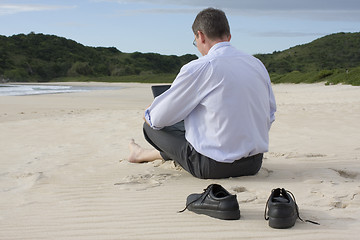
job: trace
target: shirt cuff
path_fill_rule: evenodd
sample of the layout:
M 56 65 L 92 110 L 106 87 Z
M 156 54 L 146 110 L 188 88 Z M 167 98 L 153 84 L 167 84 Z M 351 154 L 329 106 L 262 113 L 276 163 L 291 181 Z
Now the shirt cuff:
M 148 123 L 150 127 L 156 130 L 160 130 L 161 128 L 156 127 L 152 124 L 151 120 L 150 111 L 149 109 L 146 109 L 145 114 L 145 121 Z

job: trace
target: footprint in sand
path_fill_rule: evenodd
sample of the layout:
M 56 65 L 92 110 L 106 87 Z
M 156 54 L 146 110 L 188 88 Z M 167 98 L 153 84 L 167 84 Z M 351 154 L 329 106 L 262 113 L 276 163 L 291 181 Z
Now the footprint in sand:
M 245 187 L 239 186 L 234 186 L 236 187 L 232 187 L 231 190 L 237 193 L 247 192 L 248 191 Z
M 270 176 L 274 171 L 272 170 L 270 170 L 264 167 L 262 167 L 258 173 L 256 175 L 257 178 L 266 178 Z
M 7 188 L 0 189 L 4 192 L 6 192 L 16 190 L 26 190 L 31 188 L 32 187 L 42 179 L 46 177 L 45 176 L 43 172 L 26 172 L 22 173 L 6 173 L 6 175 L 11 178 L 9 179 L 14 179 L 17 181 L 12 181 L 12 184 L 8 185 Z
M 354 193 L 339 195 L 335 195 L 330 203 L 330 207 L 337 208 L 342 208 L 353 207 L 358 209 L 360 205 L 360 192 L 354 192 Z
M 146 173 L 148 174 L 144 174 L 132 175 L 124 177 L 120 182 L 114 184 L 114 185 L 119 186 L 123 189 L 128 190 L 134 190 L 138 191 L 145 190 L 149 188 L 157 187 L 161 185 L 166 181 L 172 178 L 176 177 L 176 175 L 172 174 L 162 173 L 164 174 L 154 174 Z
M 248 191 L 246 187 L 240 186 L 234 186 L 236 187 L 232 187 L 231 190 L 237 193 L 239 203 L 247 203 L 252 202 L 258 199 L 256 195 L 253 193 Z
M 293 158 L 319 158 L 326 157 L 327 155 L 319 153 L 307 153 L 303 154 L 295 152 L 270 152 L 267 154 L 271 157 L 278 158 L 292 159 Z
M 329 199 L 327 203 L 330 209 L 337 209 L 354 208 L 358 209 L 360 206 L 360 185 L 358 185 L 356 179 L 358 179 L 360 175 L 359 172 L 342 169 L 328 168 L 327 172 L 332 174 L 331 180 L 321 180 L 320 184 L 325 184 L 330 187 L 331 187 L 331 191 L 322 191 L 327 188 L 312 189 L 311 193 L 315 196 L 319 198 L 323 203 L 324 199 Z M 308 184 L 312 182 L 307 181 Z M 339 177 L 334 177 L 337 175 Z
M 331 200 L 330 206 L 336 208 L 347 208 L 349 204 L 347 200 L 348 195 L 343 195 L 345 196 L 337 196 L 333 197 L 332 202 Z
M 319 158 L 326 157 L 327 155 L 319 153 L 309 153 L 304 155 L 306 156 L 304 157 L 309 158 L 316 158 L 314 157 Z
M 346 179 L 356 179 L 358 177 L 359 173 L 357 172 L 346 170 L 337 169 L 329 168 L 339 174 L 340 176 Z

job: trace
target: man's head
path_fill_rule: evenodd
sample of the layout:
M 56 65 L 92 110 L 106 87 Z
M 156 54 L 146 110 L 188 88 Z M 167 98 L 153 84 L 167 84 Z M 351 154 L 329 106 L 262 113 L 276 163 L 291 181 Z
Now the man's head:
M 220 39 L 226 36 L 230 36 L 230 29 L 227 18 L 225 14 L 222 10 L 212 8 L 209 8 L 202 10 L 197 16 L 192 26 L 192 29 L 195 35 L 198 35 L 198 31 L 200 31 L 207 35 L 209 39 L 214 40 Z
M 197 46 L 202 55 L 206 55 L 209 49 L 215 44 L 219 42 L 226 41 L 230 41 L 231 37 L 229 24 L 227 18 L 225 14 L 222 10 L 212 8 L 208 8 L 203 10 L 198 14 L 193 23 L 192 28 L 196 38 Z

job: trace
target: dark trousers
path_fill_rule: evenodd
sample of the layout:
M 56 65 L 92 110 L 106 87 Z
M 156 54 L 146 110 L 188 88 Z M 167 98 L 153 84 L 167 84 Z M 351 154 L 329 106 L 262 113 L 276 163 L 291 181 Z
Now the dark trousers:
M 172 126 L 164 128 L 160 130 L 155 130 L 153 129 L 145 123 L 144 124 L 143 128 L 145 139 L 156 149 L 160 151 L 160 153 L 164 160 L 173 160 L 192 175 L 198 178 L 207 179 L 216 179 L 251 175 L 255 175 L 260 170 L 262 163 L 263 153 L 240 159 L 232 163 L 224 163 L 218 162 L 197 152 L 185 138 L 185 133 L 183 121 Z

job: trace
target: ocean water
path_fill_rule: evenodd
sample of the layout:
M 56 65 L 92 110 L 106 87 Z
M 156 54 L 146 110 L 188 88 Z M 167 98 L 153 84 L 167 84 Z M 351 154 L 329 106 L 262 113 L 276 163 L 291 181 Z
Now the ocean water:
M 50 94 L 69 93 L 78 92 L 82 92 L 96 90 L 106 90 L 119 89 L 119 87 L 96 87 L 76 86 L 54 85 L 31 85 L 25 84 L 27 85 L 4 84 L 0 84 L 0 96 L 20 96 L 29 95 Z

